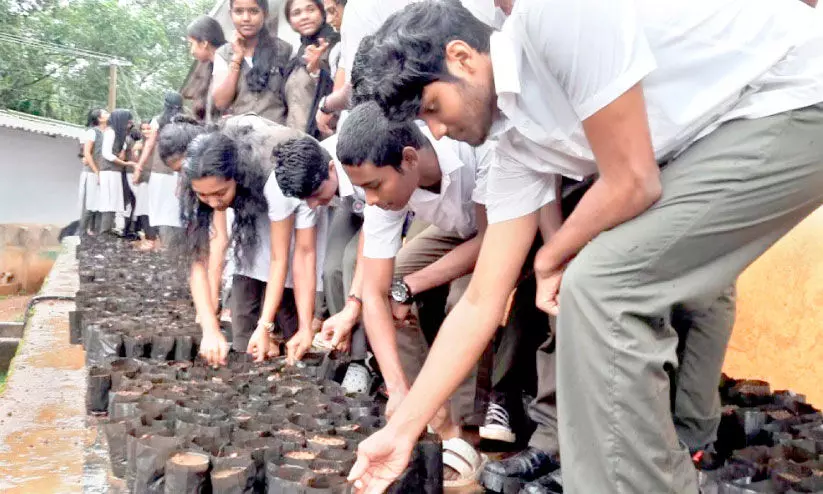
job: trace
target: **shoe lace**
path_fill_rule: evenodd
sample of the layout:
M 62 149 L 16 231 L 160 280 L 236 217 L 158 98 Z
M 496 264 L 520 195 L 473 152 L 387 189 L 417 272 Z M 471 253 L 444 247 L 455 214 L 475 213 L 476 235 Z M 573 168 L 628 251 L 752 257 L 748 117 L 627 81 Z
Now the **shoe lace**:
M 485 421 L 487 424 L 494 423 L 503 425 L 508 426 L 509 422 L 509 415 L 506 409 L 500 405 L 495 403 L 490 403 L 487 410 Z

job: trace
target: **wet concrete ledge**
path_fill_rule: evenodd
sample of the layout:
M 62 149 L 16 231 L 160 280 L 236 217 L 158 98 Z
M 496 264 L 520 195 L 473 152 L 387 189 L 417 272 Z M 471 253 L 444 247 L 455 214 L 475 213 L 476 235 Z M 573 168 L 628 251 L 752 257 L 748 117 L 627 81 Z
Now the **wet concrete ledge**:
M 109 493 L 104 449 L 93 418 L 87 419 L 85 412 L 86 377 L 84 351 L 80 345 L 70 345 L 68 315 L 75 307 L 74 301 L 44 301 L 36 305 L 24 333 L 24 338 L 11 365 L 5 391 L 0 396 L 0 493 Z M 77 265 L 75 250 L 78 240 L 76 236 L 65 239 L 61 251 L 39 295 L 74 296 L 78 288 Z

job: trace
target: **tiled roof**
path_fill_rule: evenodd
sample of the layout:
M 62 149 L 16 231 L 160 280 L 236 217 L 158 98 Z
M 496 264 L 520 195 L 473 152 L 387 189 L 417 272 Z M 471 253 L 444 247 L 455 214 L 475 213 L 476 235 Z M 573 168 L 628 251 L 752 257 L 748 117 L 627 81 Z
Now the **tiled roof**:
M 9 110 L 0 110 L 0 127 L 10 128 L 32 132 L 52 136 L 57 136 L 78 139 L 83 135 L 85 129 L 81 126 L 65 122 Z

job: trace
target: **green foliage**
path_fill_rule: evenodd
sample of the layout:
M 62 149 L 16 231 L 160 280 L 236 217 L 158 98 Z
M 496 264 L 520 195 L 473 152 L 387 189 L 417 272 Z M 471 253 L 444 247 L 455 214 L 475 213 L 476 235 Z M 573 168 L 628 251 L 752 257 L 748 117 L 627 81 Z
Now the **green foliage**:
M 163 91 L 180 89 L 192 63 L 185 40 L 185 28 L 194 17 L 208 11 L 214 0 L 0 0 L 0 33 L 28 37 L 66 47 L 99 52 L 132 62 L 132 67 L 118 67 L 117 107 L 132 109 L 142 119 L 151 118 L 161 110 Z M 14 43 L 0 36 L 0 107 L 6 108 L 78 123 L 85 123 L 85 115 L 90 108 L 106 106 L 108 91 L 108 68 L 105 62 L 28 44 Z

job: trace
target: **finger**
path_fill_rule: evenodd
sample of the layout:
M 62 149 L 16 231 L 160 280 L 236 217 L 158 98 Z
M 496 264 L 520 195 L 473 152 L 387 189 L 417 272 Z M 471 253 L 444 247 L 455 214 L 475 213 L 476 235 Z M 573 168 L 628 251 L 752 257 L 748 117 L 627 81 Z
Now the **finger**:
M 364 454 L 358 451 L 357 459 L 355 463 L 351 469 L 347 478 L 348 481 L 357 481 L 361 479 L 368 469 L 370 463 L 368 457 Z
M 336 331 L 333 335 L 331 343 L 332 347 L 336 347 L 340 345 L 343 338 L 341 333 Z
M 385 478 L 377 476 L 373 476 L 370 480 L 364 494 L 381 494 L 385 492 L 388 487 L 394 479 L 389 480 Z M 394 477 L 393 473 L 391 477 Z

